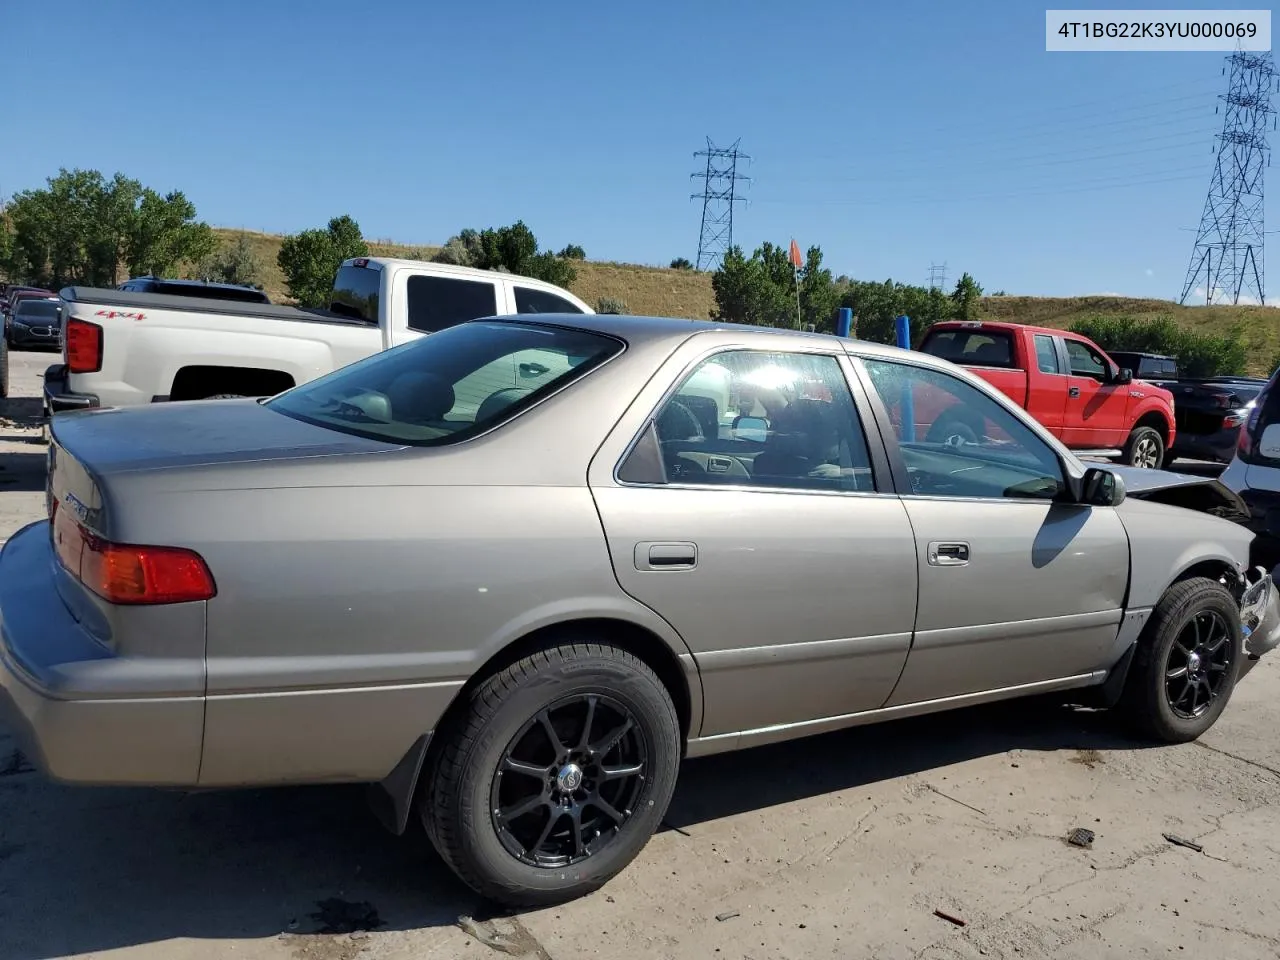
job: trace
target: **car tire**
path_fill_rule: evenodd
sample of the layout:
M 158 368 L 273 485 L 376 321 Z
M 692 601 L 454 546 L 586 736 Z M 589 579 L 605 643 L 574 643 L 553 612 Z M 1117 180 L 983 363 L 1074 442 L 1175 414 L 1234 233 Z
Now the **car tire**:
M 1133 429 L 1127 439 L 1122 452 L 1122 462 L 1127 465 L 1152 469 L 1159 469 L 1163 466 L 1165 458 L 1165 449 L 1163 440 L 1157 430 L 1147 426 L 1138 426 Z
M 961 411 L 949 410 L 943 412 L 930 427 L 926 435 L 926 442 L 956 446 L 977 444 L 984 429 L 984 425 L 981 419 Z
M 9 369 L 9 347 L 7 337 L 0 340 L 0 399 L 8 397 Z
M 1198 576 L 1173 584 L 1159 600 L 1141 634 L 1118 707 L 1142 736 L 1165 743 L 1182 743 L 1197 739 L 1215 723 L 1232 695 L 1243 653 L 1243 644 L 1238 605 L 1226 588 L 1216 581 Z M 1183 695 L 1194 681 L 1199 696 L 1189 701 Z M 1200 698 L 1206 699 L 1202 709 L 1196 710 Z
M 470 692 L 435 737 L 419 798 L 419 812 L 427 835 L 444 860 L 467 885 L 486 898 L 511 907 L 542 906 L 566 901 L 598 889 L 636 858 L 663 818 L 674 788 L 681 755 L 681 728 L 669 693 L 651 669 L 632 654 L 608 645 L 574 642 L 535 652 L 487 678 Z M 591 790 L 623 820 L 618 824 L 587 796 Z M 582 748 L 586 743 L 605 750 L 591 759 Z M 607 740 L 621 729 L 626 731 L 613 746 Z M 572 828 L 586 841 L 579 847 L 573 840 Z M 499 809 L 509 813 L 500 829 Z M 552 744 L 547 722 L 560 744 Z

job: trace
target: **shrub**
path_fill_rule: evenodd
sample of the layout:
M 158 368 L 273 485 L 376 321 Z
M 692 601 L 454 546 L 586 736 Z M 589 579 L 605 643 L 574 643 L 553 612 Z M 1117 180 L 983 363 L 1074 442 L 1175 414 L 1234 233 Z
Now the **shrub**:
M 1166 354 L 1178 358 L 1181 376 L 1200 377 L 1241 374 L 1244 370 L 1247 358 L 1247 350 L 1238 330 L 1227 336 L 1199 333 L 1182 328 L 1168 315 L 1144 320 L 1128 316 L 1096 316 L 1076 322 L 1071 329 L 1093 340 L 1105 350 L 1120 350 Z
M 585 251 L 582 246 L 574 244 L 569 244 L 556 255 L 563 259 L 582 260 L 586 259 Z
M 693 264 L 687 259 L 682 257 L 678 257 L 671 260 L 669 267 L 672 269 L 687 270 L 693 270 Z
M 624 300 L 617 298 L 604 296 L 597 299 L 596 312 L 602 314 L 606 314 L 623 315 L 628 313 L 628 307 Z

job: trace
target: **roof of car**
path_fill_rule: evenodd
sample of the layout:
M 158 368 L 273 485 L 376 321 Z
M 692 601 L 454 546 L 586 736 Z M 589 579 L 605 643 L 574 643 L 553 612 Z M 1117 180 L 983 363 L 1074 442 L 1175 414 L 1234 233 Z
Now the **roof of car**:
M 578 328 L 615 336 L 630 342 L 643 341 L 682 340 L 692 335 L 717 332 L 737 333 L 754 338 L 778 337 L 804 341 L 839 350 L 855 344 L 859 351 L 876 354 L 908 354 L 930 364 L 937 359 L 932 356 L 887 345 L 827 334 L 776 327 L 770 327 L 711 320 L 695 320 L 667 317 L 607 314 L 564 314 L 539 313 L 509 315 L 492 318 L 512 322 L 537 323 Z

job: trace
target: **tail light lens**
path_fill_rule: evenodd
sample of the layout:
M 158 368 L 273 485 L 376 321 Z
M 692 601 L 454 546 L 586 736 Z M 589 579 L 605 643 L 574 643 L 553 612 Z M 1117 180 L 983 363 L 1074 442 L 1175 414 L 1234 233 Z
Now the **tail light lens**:
M 64 356 L 69 373 L 91 373 L 101 370 L 103 350 L 103 331 L 100 326 L 78 318 L 68 318 L 64 340 Z
M 211 574 L 202 558 L 193 551 L 180 548 L 118 544 L 107 541 L 89 532 L 68 511 L 55 509 L 53 513 L 53 535 L 56 552 L 62 564 L 88 588 L 103 599 L 114 604 L 138 605 L 179 603 L 212 599 L 216 594 L 216 587 Z
M 1237 409 L 1230 412 L 1223 417 L 1223 428 L 1230 428 L 1239 427 L 1244 424 L 1247 418 L 1247 412 L 1241 409 Z

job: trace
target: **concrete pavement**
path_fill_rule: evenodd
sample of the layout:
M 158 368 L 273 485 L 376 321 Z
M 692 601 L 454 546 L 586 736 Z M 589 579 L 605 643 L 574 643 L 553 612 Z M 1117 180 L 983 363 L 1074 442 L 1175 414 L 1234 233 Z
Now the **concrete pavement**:
M 395 839 L 373 824 L 357 788 L 316 788 L 191 795 L 157 791 L 76 789 L 51 784 L 16 759 L 11 738 L 0 729 L 0 959 L 95 956 L 132 960 L 430 958 L 796 958 L 1124 958 L 1211 955 L 1246 960 L 1280 954 L 1280 657 L 1273 655 L 1242 681 L 1222 720 L 1200 743 L 1170 748 L 1134 743 L 1105 715 L 1031 701 L 897 722 L 687 763 L 664 829 L 619 878 L 592 897 L 555 909 L 494 917 L 442 867 L 421 834 Z M 0 537 L 43 511 L 43 453 L 34 403 L 10 400 L 0 410 Z M 19 390 L 34 395 L 48 356 L 14 355 Z M 1063 839 L 1076 826 L 1096 832 L 1092 848 L 1069 846 Z M 1202 853 L 1166 841 L 1165 832 L 1200 843 Z

